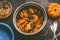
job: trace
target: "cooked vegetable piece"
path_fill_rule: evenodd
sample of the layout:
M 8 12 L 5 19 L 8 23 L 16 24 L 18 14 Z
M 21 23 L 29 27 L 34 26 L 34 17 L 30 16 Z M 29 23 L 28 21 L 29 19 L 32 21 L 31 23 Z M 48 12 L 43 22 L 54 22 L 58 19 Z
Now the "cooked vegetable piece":
M 26 10 L 23 10 L 24 17 L 28 17 L 28 14 Z
M 21 24 L 25 22 L 25 19 L 20 19 L 19 22 Z
M 28 12 L 27 14 L 26 10 L 23 10 L 20 14 L 21 17 L 28 17 Z
M 33 15 L 34 13 L 34 12 L 33 8 L 29 8 L 29 10 Z
M 39 29 L 42 25 L 43 24 L 37 24 L 35 28 Z
M 19 28 L 20 24 L 19 21 L 18 23 L 17 21 L 16 24 Z
M 37 20 L 38 18 L 38 16 L 37 15 L 33 15 L 34 19 Z
M 27 20 L 29 19 L 24 17 L 23 19 Z
M 25 29 L 26 31 L 31 30 L 31 26 L 32 22 L 30 22 L 26 25 Z
M 28 24 L 27 23 L 27 27 L 25 27 L 26 32 L 27 31 L 31 29 L 30 26 L 32 25 Z
M 33 32 L 37 32 L 38 30 L 39 29 L 34 29 Z
M 24 17 L 23 12 L 21 12 L 19 13 L 21 17 Z
M 35 23 L 36 22 L 38 21 L 38 16 L 37 15 L 33 15 L 33 19 Z

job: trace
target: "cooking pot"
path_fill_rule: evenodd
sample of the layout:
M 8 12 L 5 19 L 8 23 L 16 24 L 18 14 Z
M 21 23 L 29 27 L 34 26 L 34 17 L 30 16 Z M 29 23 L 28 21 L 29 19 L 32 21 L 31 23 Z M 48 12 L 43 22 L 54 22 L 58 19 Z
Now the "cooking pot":
M 14 26 L 18 32 L 19 32 L 25 35 L 32 35 L 37 33 L 41 31 L 45 26 L 47 22 L 47 15 L 46 11 L 42 5 L 38 3 L 34 2 L 27 2 L 23 4 L 19 6 L 18 6 L 13 15 L 13 22 Z M 41 9 L 44 15 L 44 21 L 42 26 L 37 32 L 29 33 L 21 32 L 23 31 L 19 30 L 16 24 L 16 17 L 19 11 L 23 8 L 27 6 L 31 6 L 30 5 L 38 7 Z

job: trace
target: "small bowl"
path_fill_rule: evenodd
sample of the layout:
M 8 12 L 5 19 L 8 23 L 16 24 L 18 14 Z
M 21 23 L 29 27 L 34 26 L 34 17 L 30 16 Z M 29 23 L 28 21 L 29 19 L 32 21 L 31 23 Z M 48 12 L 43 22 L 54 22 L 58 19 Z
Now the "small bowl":
M 7 5 L 8 3 L 10 7 L 11 8 L 9 12 L 10 13 L 4 16 L 1 16 L 0 19 L 4 19 L 10 16 L 12 12 L 12 4 L 10 2 L 6 1 Z M 1 0 L 0 2 L 2 2 Z
M 10 26 L 4 23 L 0 23 L 0 40 L 14 40 L 14 33 Z
M 13 22 L 14 26 L 18 32 L 19 32 L 25 35 L 33 35 L 41 31 L 45 26 L 47 22 L 47 15 L 45 10 L 43 6 L 38 3 L 34 2 L 27 2 L 19 6 L 18 7 L 15 11 L 13 17 Z M 16 17 L 19 11 L 23 9 L 24 7 L 32 5 L 38 7 L 43 11 L 44 17 L 44 21 L 42 26 L 38 31 L 30 33 L 26 33 L 21 31 L 22 30 L 19 30 L 16 24 Z

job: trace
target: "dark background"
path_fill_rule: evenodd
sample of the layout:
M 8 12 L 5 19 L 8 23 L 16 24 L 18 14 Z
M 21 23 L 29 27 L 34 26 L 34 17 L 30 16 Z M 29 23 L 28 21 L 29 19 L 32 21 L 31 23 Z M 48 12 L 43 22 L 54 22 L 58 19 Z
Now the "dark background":
M 0 19 L 0 23 L 1 22 L 8 24 L 10 27 L 11 25 L 12 30 L 13 28 L 15 40 L 48 40 L 53 38 L 53 34 L 51 30 L 49 24 L 50 26 L 50 22 L 51 24 L 54 20 L 57 21 L 59 20 L 59 18 L 55 19 L 53 19 L 48 16 L 47 24 L 46 25 L 44 29 L 40 32 L 34 35 L 29 35 L 31 36 L 24 35 L 20 33 L 14 28 L 13 21 L 13 16 L 14 12 L 18 6 L 26 2 L 30 1 L 34 2 L 33 1 L 38 3 L 42 5 L 44 5 L 42 6 L 46 9 L 45 10 L 47 9 L 47 5 L 51 2 L 56 2 L 60 3 L 60 1 L 58 0 L 7 0 L 7 1 L 11 2 L 12 6 L 13 6 L 13 10 L 12 13 L 8 18 L 4 19 Z M 58 21 L 58 27 L 56 33 L 57 35 L 60 31 L 60 23 Z M 40 35 L 46 33 L 47 29 L 48 31 L 47 35 L 43 36 Z M 60 40 L 60 36 L 59 35 L 58 40 Z

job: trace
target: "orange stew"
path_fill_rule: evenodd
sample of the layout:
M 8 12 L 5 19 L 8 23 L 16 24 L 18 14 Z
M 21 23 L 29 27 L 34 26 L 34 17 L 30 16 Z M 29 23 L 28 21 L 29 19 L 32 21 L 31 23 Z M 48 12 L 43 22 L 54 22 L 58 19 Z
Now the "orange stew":
M 24 32 L 29 33 L 38 31 L 42 26 L 44 21 L 44 16 L 42 12 L 41 14 L 41 11 L 36 8 L 30 7 L 27 8 L 22 10 L 18 13 L 17 17 L 16 22 L 18 29 Z

